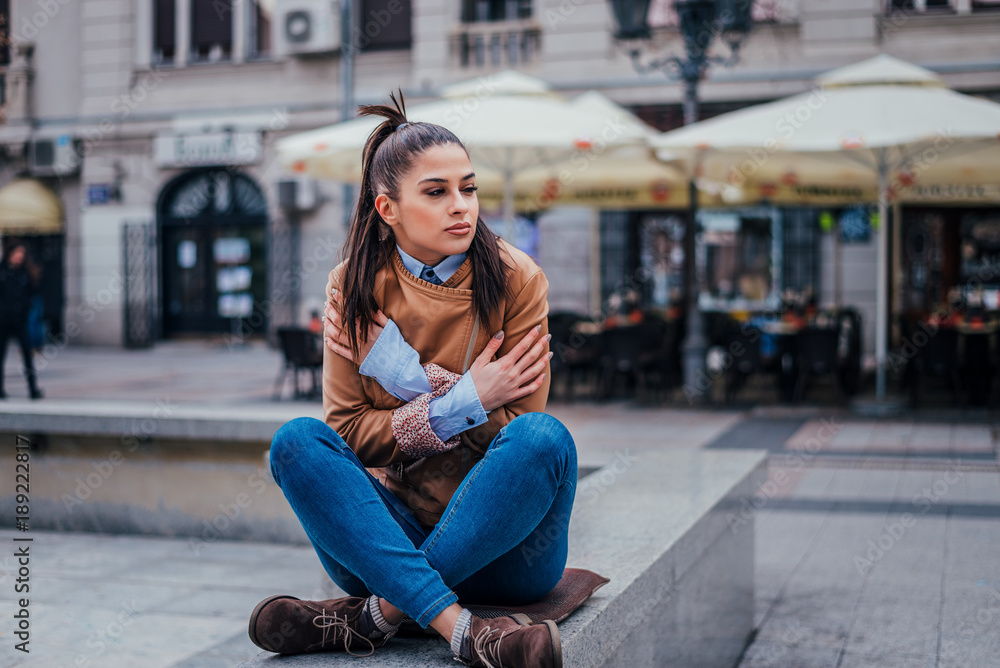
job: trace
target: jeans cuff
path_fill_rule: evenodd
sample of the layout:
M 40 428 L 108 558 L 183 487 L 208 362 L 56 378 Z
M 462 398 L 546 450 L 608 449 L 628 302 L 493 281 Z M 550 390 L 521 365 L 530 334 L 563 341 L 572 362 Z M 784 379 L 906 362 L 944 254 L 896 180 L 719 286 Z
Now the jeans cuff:
M 423 628 L 427 628 L 432 620 L 448 607 L 458 601 L 457 595 L 453 592 L 449 592 L 448 595 L 441 597 L 416 618 L 416 622 Z

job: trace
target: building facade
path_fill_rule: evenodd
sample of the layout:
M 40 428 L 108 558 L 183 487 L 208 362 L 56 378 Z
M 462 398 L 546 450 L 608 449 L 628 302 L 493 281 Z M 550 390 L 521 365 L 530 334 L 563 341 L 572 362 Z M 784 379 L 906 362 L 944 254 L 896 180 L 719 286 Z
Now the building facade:
M 22 176 L 42 182 L 63 205 L 62 233 L 33 238 L 33 250 L 46 259 L 46 316 L 53 345 L 147 345 L 161 338 L 270 335 L 278 325 L 302 324 L 321 304 L 326 277 L 347 237 L 343 186 L 296 179 L 277 164 L 276 139 L 341 120 L 339 9 L 331 0 L 2 0 L 9 56 L 3 66 L 3 122 L 0 126 L 0 186 Z M 607 0 L 356 0 L 354 35 L 354 104 L 386 101 L 389 92 L 400 86 L 411 105 L 434 98 L 443 85 L 513 68 L 545 80 L 567 98 L 596 89 L 664 131 L 680 124 L 683 87 L 660 73 L 638 74 L 614 38 L 614 26 Z M 703 117 L 800 92 L 821 72 L 884 52 L 936 71 L 956 90 L 1000 99 L 1000 8 L 993 1 L 757 0 L 755 28 L 734 68 L 713 70 L 700 87 Z M 683 210 L 600 211 L 598 207 L 553 207 L 532 217 L 538 236 L 536 257 L 550 278 L 550 308 L 599 314 L 610 295 L 658 262 L 660 283 L 646 280 L 645 300 L 666 306 L 678 258 L 669 236 L 683 221 Z M 869 331 L 874 321 L 874 240 L 860 239 L 838 247 L 836 270 L 831 232 L 808 221 L 809 238 L 785 249 L 796 260 L 784 273 L 815 289 L 822 303 L 838 298 L 861 307 Z M 659 53 L 680 52 L 682 43 L 670 2 L 653 2 L 654 40 Z

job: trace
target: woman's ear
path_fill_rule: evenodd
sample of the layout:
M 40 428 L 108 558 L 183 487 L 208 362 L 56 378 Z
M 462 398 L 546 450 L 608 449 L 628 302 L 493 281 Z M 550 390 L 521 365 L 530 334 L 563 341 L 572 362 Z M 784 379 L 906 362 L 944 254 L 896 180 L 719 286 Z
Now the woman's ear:
M 396 216 L 396 207 L 394 202 L 384 193 L 379 195 L 375 198 L 374 205 L 377 211 L 385 223 L 391 226 L 395 226 L 398 222 Z

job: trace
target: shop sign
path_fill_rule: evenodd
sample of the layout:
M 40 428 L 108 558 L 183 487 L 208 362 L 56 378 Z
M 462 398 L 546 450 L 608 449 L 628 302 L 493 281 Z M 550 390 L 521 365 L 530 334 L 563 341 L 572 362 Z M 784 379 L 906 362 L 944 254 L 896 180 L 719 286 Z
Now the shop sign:
M 246 165 L 260 163 L 263 153 L 261 135 L 257 132 L 223 132 L 219 133 L 189 134 L 167 134 L 157 136 L 154 141 L 154 159 L 159 168 L 220 165 Z
M 996 184 L 915 184 L 904 192 L 902 196 L 906 201 L 948 201 L 952 200 L 973 201 L 1000 201 L 1000 185 Z
M 115 197 L 115 188 L 113 184 L 89 184 L 87 188 L 87 201 L 88 205 L 102 205 L 109 204 Z

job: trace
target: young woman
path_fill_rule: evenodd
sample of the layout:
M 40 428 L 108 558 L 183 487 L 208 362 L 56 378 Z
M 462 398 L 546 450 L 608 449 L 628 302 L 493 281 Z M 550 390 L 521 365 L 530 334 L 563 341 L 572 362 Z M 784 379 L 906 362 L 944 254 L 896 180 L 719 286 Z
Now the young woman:
M 464 146 L 452 132 L 433 124 L 407 121 L 401 95 L 395 106 L 361 106 L 359 114 L 385 117 L 366 143 L 363 158 L 363 182 L 342 261 L 328 275 L 323 378 L 324 421 L 303 417 L 286 422 L 274 436 L 270 456 L 273 475 L 302 524 L 328 574 L 350 597 L 323 601 L 302 601 L 290 596 L 272 596 L 259 604 L 250 618 L 250 638 L 263 649 L 286 654 L 331 650 L 366 654 L 387 643 L 405 619 L 440 632 L 461 662 L 475 666 L 561 667 L 561 647 L 556 623 L 523 624 L 509 617 L 486 620 L 474 617 L 461 603 L 525 604 L 541 599 L 558 584 L 566 563 L 568 525 L 577 483 L 575 441 L 562 423 L 544 412 L 548 391 L 547 279 L 534 260 L 491 232 L 479 216 L 474 172 Z

